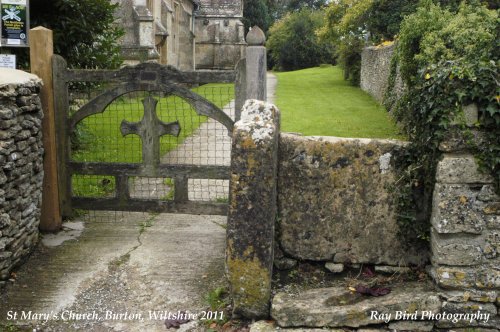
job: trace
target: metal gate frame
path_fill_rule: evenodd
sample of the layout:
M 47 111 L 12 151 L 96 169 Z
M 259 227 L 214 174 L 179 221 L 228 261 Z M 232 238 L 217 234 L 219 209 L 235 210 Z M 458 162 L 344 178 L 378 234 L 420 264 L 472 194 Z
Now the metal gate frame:
M 60 56 L 55 55 L 52 59 L 53 71 L 58 163 L 58 177 L 62 216 L 71 217 L 73 209 L 203 214 L 210 215 L 227 215 L 228 209 L 227 203 L 192 201 L 188 200 L 188 179 L 217 179 L 230 180 L 230 166 L 169 165 L 160 163 L 160 137 L 166 134 L 179 135 L 179 124 L 175 122 L 166 124 L 159 120 L 156 114 L 156 100 L 150 97 L 144 99 L 144 118 L 138 123 L 122 122 L 121 129 L 123 135 L 136 134 L 141 137 L 143 162 L 139 164 L 128 163 L 76 162 L 71 160 L 70 136 L 76 125 L 86 117 L 103 112 L 112 101 L 127 93 L 137 91 L 157 91 L 182 98 L 192 106 L 197 114 L 206 116 L 221 123 L 232 133 L 234 121 L 217 106 L 180 84 L 236 83 L 237 75 L 236 71 L 202 71 L 182 72 L 172 67 L 151 63 L 145 63 L 132 67 L 127 67 L 117 70 L 82 70 L 68 69 L 66 61 Z M 174 199 L 169 201 L 150 199 L 130 198 L 129 177 L 166 177 L 174 179 Z M 74 174 L 84 175 L 113 176 L 116 181 L 115 196 L 102 198 L 72 197 L 71 178 Z M 70 82 L 108 82 L 117 83 L 116 87 L 104 92 L 87 103 L 71 116 L 69 114 L 69 94 L 68 89 Z

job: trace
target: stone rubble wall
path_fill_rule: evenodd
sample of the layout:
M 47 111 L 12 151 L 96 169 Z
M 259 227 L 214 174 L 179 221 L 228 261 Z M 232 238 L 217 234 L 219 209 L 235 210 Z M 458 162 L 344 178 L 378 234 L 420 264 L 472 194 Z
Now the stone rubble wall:
M 500 197 L 495 193 L 494 180 L 491 176 L 480 172 L 477 162 L 464 135 L 457 129 L 451 131 L 448 138 L 439 146 L 444 155 L 438 166 L 433 201 L 433 213 L 431 219 L 432 268 L 430 274 L 441 291 L 440 295 L 444 298 L 443 310 L 459 312 L 475 312 L 480 311 L 491 314 L 490 322 L 486 324 L 479 322 L 462 322 L 452 326 L 448 323 L 436 323 L 438 328 L 461 327 L 500 327 L 500 317 L 497 313 L 500 307 Z M 472 128 L 477 119 L 477 110 L 466 107 L 463 111 L 475 114 L 476 120 L 468 121 L 471 126 L 468 131 L 472 133 L 477 145 L 481 140 L 481 135 Z
M 376 264 L 396 267 L 401 266 L 424 264 L 428 258 L 428 248 L 407 247 L 398 236 L 398 229 L 391 189 L 397 179 L 392 166 L 393 156 L 404 148 L 404 142 L 384 140 L 358 139 L 349 139 L 329 137 L 305 137 L 289 134 L 282 134 L 280 139 L 278 185 L 278 236 L 279 246 L 275 265 L 286 267 L 286 258 L 280 256 L 280 248 L 286 257 L 302 260 L 324 261 L 345 264 Z
M 4 280 L 9 278 L 11 270 L 29 254 L 38 241 L 38 229 L 42 196 L 43 166 L 42 121 L 43 114 L 39 94 L 41 80 L 36 76 L 21 71 L 0 68 L 0 283 Z
M 391 61 L 396 45 L 396 44 L 386 46 L 374 46 L 364 48 L 361 55 L 361 64 L 360 85 L 361 89 L 367 92 L 375 98 L 379 103 L 384 104 L 385 96 L 388 85 L 388 81 L 390 74 Z M 402 80 L 398 70 L 396 75 L 394 88 L 397 98 L 402 95 L 404 88 Z

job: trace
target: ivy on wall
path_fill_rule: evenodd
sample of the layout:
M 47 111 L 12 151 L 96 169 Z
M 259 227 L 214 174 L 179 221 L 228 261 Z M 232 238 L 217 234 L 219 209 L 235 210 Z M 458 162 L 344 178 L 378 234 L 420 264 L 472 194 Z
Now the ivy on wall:
M 479 107 L 479 120 L 474 127 L 485 134 L 480 145 L 470 147 L 475 150 L 483 171 L 493 174 L 499 189 L 500 175 L 500 91 L 498 66 L 500 63 L 498 19 L 499 10 L 488 9 L 477 1 L 463 2 L 455 12 L 434 4 L 430 1 L 423 1 L 415 13 L 407 17 L 403 22 L 389 82 L 387 104 L 404 128 L 411 143 L 404 156 L 400 156 L 398 164 L 401 174 L 401 179 L 396 190 L 400 224 L 403 235 L 417 239 L 428 240 L 432 193 L 434 188 L 436 167 L 440 157 L 439 145 L 447 137 L 461 115 L 464 106 L 474 103 Z M 397 101 L 390 91 L 394 86 L 396 66 L 400 67 L 402 77 L 407 87 L 403 96 Z M 461 127 L 465 134 L 473 129 Z

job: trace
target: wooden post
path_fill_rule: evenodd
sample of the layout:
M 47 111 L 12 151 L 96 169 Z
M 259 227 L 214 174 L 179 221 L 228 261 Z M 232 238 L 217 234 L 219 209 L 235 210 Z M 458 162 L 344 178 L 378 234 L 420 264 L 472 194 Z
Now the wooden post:
M 42 123 L 43 132 L 44 160 L 44 175 L 43 188 L 42 207 L 40 225 L 40 230 L 44 231 L 53 232 L 61 229 L 62 221 L 59 200 L 58 175 L 57 170 L 56 136 L 54 106 L 53 82 L 52 73 L 53 37 L 52 31 L 43 27 L 37 27 L 29 31 L 30 51 L 30 58 L 31 72 L 39 77 L 43 80 L 43 86 L 40 94 L 44 115 Z

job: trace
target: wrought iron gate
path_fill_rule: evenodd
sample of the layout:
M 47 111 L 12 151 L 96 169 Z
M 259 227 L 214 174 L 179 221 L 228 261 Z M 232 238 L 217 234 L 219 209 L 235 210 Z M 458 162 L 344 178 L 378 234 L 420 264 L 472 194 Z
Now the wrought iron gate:
M 205 147 L 208 139 L 202 135 L 203 130 L 219 130 L 210 140 L 225 140 L 224 145 L 230 150 L 226 140 L 232 131 L 234 122 L 220 107 L 231 98 L 217 102 L 211 101 L 190 89 L 194 85 L 209 83 L 234 83 L 236 78 L 235 71 L 209 71 L 181 72 L 171 67 L 148 63 L 116 70 L 69 70 L 63 57 L 53 56 L 53 71 L 55 94 L 56 122 L 58 141 L 58 167 L 62 208 L 63 214 L 69 217 L 74 209 L 122 211 L 163 212 L 227 215 L 227 198 L 219 196 L 195 197 L 197 191 L 189 188 L 223 182 L 227 187 L 230 174 L 227 153 L 223 161 L 218 163 L 217 152 L 204 148 L 200 151 L 190 150 L 186 152 L 188 142 L 196 141 L 198 148 Z M 81 97 L 71 86 L 90 91 L 100 91 Z M 80 190 L 81 183 L 92 183 L 93 190 Z M 85 152 L 80 152 L 81 135 L 86 136 Z M 99 155 L 97 147 L 107 145 L 105 154 Z M 101 130 L 107 124 L 110 130 Z M 121 145 L 111 146 L 122 140 Z M 136 116 L 141 112 L 141 120 Z M 90 127 L 93 131 L 88 133 Z

